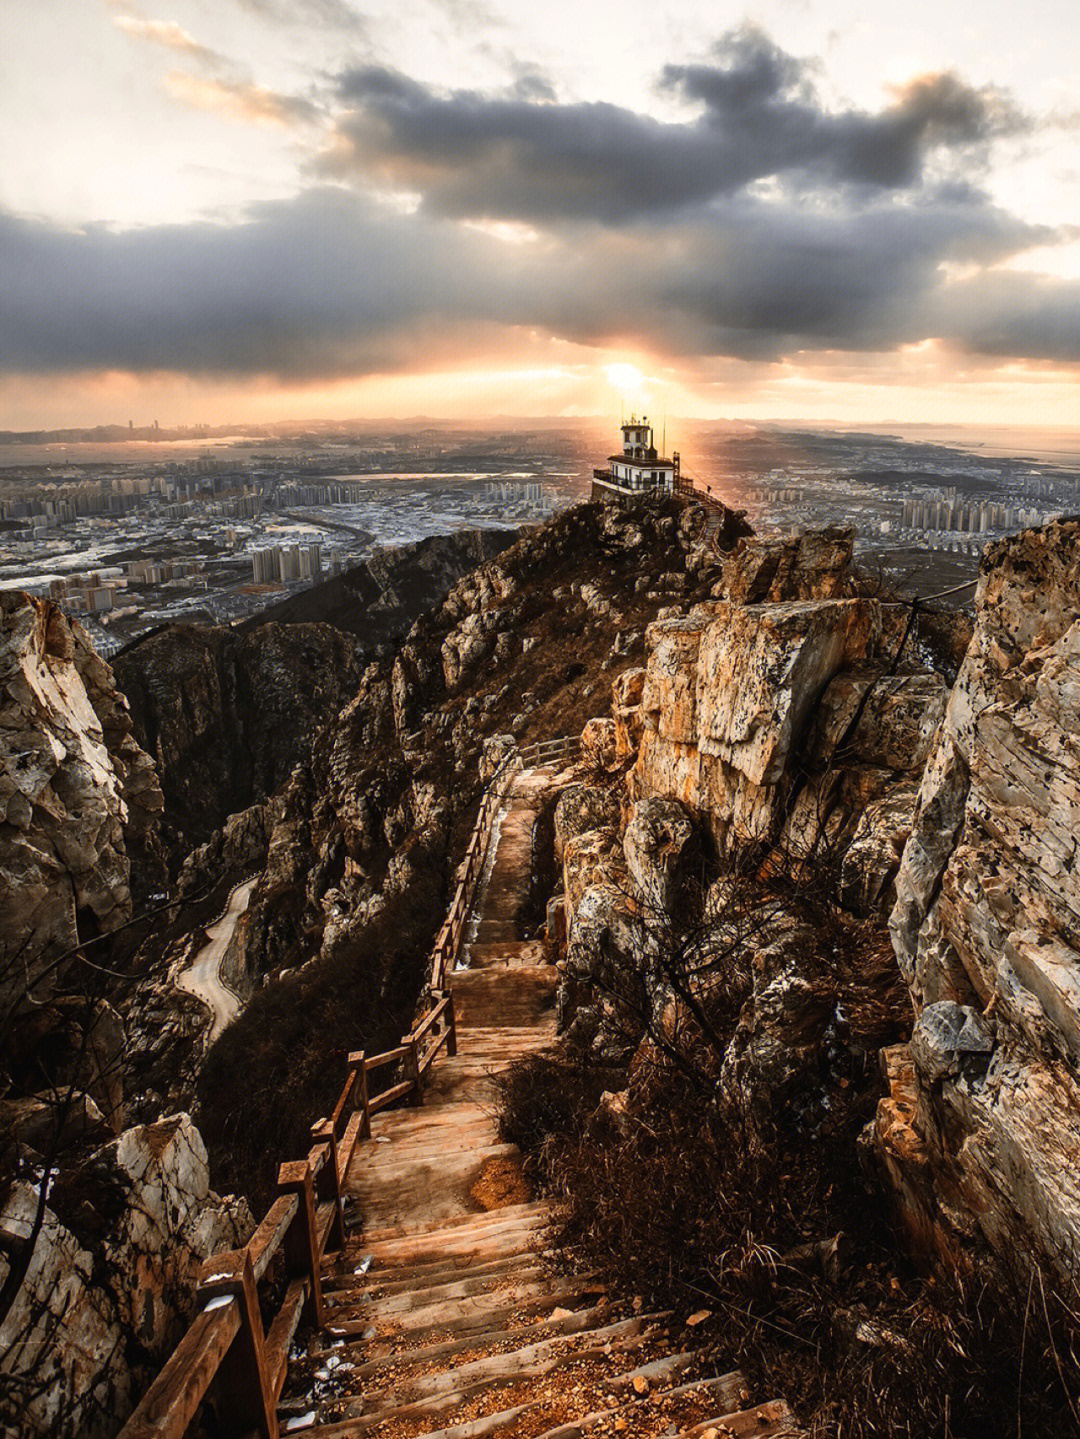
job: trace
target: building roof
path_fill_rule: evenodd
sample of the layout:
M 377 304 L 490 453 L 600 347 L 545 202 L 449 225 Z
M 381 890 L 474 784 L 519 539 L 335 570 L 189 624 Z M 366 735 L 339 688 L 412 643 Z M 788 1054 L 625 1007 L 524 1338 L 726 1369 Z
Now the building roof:
M 631 466 L 639 468 L 674 468 L 674 460 L 661 457 L 650 459 L 637 458 L 621 452 L 608 456 L 608 462 Z

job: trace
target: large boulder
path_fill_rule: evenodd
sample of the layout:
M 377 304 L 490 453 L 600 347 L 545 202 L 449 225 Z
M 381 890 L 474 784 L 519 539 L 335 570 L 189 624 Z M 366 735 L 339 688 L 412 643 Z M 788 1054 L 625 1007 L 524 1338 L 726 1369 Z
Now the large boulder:
M 572 934 L 578 906 L 586 890 L 598 884 L 606 884 L 628 894 L 631 887 L 617 828 L 594 829 L 577 835 L 567 841 L 563 854 L 563 878 L 568 920 Z
M 694 826 L 678 801 L 664 798 L 651 798 L 635 802 L 623 838 L 623 848 L 629 873 L 638 895 L 646 907 L 664 916 L 671 912 L 683 877 L 685 856 L 695 834 Z
M 148 1378 L 142 1366 L 157 1369 L 180 1338 L 193 1311 L 200 1269 L 211 1254 L 244 1245 L 255 1226 L 246 1202 L 210 1191 L 206 1149 L 188 1114 L 179 1114 L 125 1131 L 78 1166 L 59 1174 L 25 1280 L 0 1332 L 0 1367 L 12 1377 L 12 1394 L 25 1396 L 16 1433 L 66 1439 L 106 1439 L 129 1412 L 134 1391 Z M 29 1185 L 18 1184 L 0 1207 L 0 1234 L 26 1239 L 33 1223 L 38 1196 Z M 0 1280 L 9 1263 L 0 1244 Z
M 580 750 L 581 763 L 587 771 L 595 775 L 614 773 L 620 764 L 614 719 L 605 717 L 596 717 L 587 722 L 581 733 Z
M 832 599 L 841 597 L 847 589 L 851 572 L 854 532 L 852 528 L 825 528 L 782 538 L 754 537 L 741 539 L 724 562 L 721 577 L 713 591 L 713 596 L 744 604 L 812 599 Z
M 617 795 L 610 789 L 598 785 L 574 784 L 564 789 L 556 803 L 553 820 L 555 856 L 561 861 L 569 841 L 594 830 L 615 828 L 620 822 L 621 808 Z

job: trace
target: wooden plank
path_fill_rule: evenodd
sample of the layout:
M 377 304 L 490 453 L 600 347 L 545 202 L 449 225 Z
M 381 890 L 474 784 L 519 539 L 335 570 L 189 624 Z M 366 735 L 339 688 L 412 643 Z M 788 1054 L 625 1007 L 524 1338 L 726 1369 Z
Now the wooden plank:
M 240 1305 L 234 1297 L 205 1309 L 199 1314 L 121 1431 L 119 1439 L 180 1439 L 191 1423 L 241 1324 Z
M 365 1117 L 364 1111 L 361 1109 L 356 1111 L 349 1121 L 338 1147 L 339 1184 L 343 1183 L 346 1175 L 361 1131 L 364 1125 Z
M 270 1393 L 265 1358 L 265 1340 L 256 1285 L 249 1255 L 245 1249 L 232 1275 L 221 1274 L 200 1284 L 199 1295 L 232 1296 L 239 1308 L 239 1331 L 220 1362 L 214 1385 L 214 1400 L 218 1419 L 226 1433 L 245 1434 L 253 1429 L 264 1439 L 278 1439 L 279 1430 L 275 1398 Z
M 365 1071 L 369 1073 L 374 1070 L 400 1060 L 407 1054 L 407 1046 L 400 1046 L 392 1050 L 378 1055 L 365 1058 L 364 1064 Z
M 316 1213 L 316 1236 L 318 1252 L 322 1258 L 336 1216 L 336 1206 L 333 1200 L 327 1200 L 317 1206 Z
M 410 1079 L 393 1086 L 371 1100 L 369 1104 L 369 1112 L 374 1113 L 386 1107 L 398 1099 L 410 1093 L 413 1087 L 413 1081 Z
M 418 1067 L 421 1074 L 425 1072 L 436 1056 L 439 1051 L 447 1042 L 450 1036 L 450 1029 L 446 1028 L 434 1041 L 419 1060 Z
M 309 1166 L 306 1161 L 283 1164 L 279 1169 L 278 1186 L 287 1193 L 294 1193 L 298 1200 L 298 1213 L 286 1236 L 285 1253 L 286 1273 L 290 1279 L 303 1279 L 308 1285 L 308 1301 L 305 1312 L 307 1319 L 317 1327 L 322 1327 L 324 1320 L 320 1257 L 317 1241 L 313 1183 Z
M 285 1238 L 286 1233 L 299 1208 L 299 1201 L 295 1195 L 285 1195 L 276 1200 L 256 1230 L 247 1246 L 256 1280 L 261 1279 Z
M 423 1038 L 445 1012 L 448 1002 L 444 997 L 430 1010 L 428 1014 L 412 1032 L 411 1037 L 412 1041 L 418 1041 Z
M 345 1085 L 331 1115 L 331 1120 L 336 1132 L 342 1114 L 349 1105 L 358 1077 L 358 1070 L 354 1068 L 349 1071 Z
M 309 1284 L 307 1278 L 296 1278 L 288 1286 L 283 1303 L 268 1333 L 265 1344 L 266 1363 L 271 1392 L 276 1403 L 282 1391 L 287 1373 L 289 1348 L 299 1323 L 308 1294 Z

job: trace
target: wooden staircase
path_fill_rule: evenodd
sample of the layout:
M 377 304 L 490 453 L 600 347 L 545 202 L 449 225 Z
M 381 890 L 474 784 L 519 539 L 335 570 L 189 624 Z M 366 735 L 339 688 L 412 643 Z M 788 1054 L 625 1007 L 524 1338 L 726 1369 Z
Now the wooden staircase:
M 456 1018 L 459 1052 L 432 1069 L 420 1106 L 380 1112 L 371 1118 L 371 1142 L 356 1147 L 344 1184 L 347 1243 L 322 1262 L 325 1325 L 291 1361 L 278 1413 L 282 1433 L 305 1431 L 325 1439 L 368 1436 L 372 1439 L 477 1439 L 491 1434 L 513 1439 L 576 1439 L 580 1436 L 789 1436 L 798 1433 L 783 1400 L 754 1404 L 742 1374 L 713 1372 L 687 1330 L 665 1313 L 645 1313 L 640 1298 L 611 1296 L 594 1275 L 565 1272 L 545 1247 L 546 1205 L 528 1200 L 514 1147 L 499 1143 L 491 1110 L 490 1077 L 516 1059 L 553 1043 L 555 971 L 544 964 L 540 946 L 520 939 L 516 920 L 529 883 L 533 826 L 555 770 L 541 767 L 514 777 L 493 863 L 481 894 L 477 932 L 467 951 L 469 967 L 447 976 Z

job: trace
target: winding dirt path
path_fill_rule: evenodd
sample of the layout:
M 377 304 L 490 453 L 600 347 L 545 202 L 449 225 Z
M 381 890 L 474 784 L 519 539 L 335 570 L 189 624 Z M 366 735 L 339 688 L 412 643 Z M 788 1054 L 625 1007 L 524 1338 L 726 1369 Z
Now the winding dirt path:
M 224 912 L 220 919 L 207 928 L 208 941 L 176 980 L 177 986 L 193 994 L 210 1008 L 214 1018 L 207 1040 L 213 1041 L 240 1009 L 240 999 L 223 984 L 221 977 L 221 964 L 240 916 L 246 910 L 256 879 L 252 878 L 237 885 L 231 892 Z

